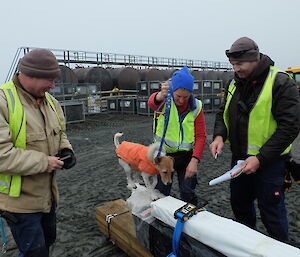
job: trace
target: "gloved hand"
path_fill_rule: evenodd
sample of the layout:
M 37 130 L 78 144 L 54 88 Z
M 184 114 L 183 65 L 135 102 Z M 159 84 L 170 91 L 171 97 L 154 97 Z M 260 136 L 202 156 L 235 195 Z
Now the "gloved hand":
M 298 183 L 296 184 L 300 185 L 300 164 L 297 163 L 292 159 L 290 163 L 291 168 L 290 171 L 292 177 L 295 183 Z
M 297 163 L 289 156 L 286 161 L 286 173 L 283 186 L 285 192 L 288 192 L 290 189 L 292 185 L 292 177 L 294 181 L 294 182 L 300 185 L 300 164 Z
M 76 163 L 76 158 L 73 151 L 71 149 L 65 148 L 61 150 L 60 150 L 56 156 L 58 157 L 64 162 L 63 169 L 69 169 L 73 167 Z
M 286 173 L 283 185 L 284 192 L 288 192 L 290 189 L 292 185 L 292 181 L 291 179 L 290 172 L 287 168 L 286 171 Z

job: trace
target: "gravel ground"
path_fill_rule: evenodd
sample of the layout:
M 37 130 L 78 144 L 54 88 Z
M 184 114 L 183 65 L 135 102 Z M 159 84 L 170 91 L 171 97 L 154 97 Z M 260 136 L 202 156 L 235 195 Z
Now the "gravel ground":
M 75 150 L 77 158 L 77 164 L 73 169 L 58 171 L 58 178 L 61 200 L 57 214 L 57 240 L 51 251 L 51 256 L 73 257 L 128 256 L 110 242 L 106 238 L 99 230 L 95 218 L 95 207 L 104 202 L 121 198 L 126 200 L 130 195 L 126 185 L 126 178 L 124 172 L 119 166 L 114 152 L 113 135 L 120 131 L 125 132 L 122 139 L 147 145 L 151 143 L 152 135 L 151 129 L 152 125 L 152 117 L 136 115 L 108 114 L 101 114 L 87 117 L 84 123 L 68 124 L 67 129 L 68 136 Z M 209 202 L 207 208 L 214 213 L 227 218 L 233 218 L 229 198 L 229 182 L 224 182 L 215 186 L 209 187 L 208 182 L 228 170 L 231 156 L 229 149 L 225 147 L 222 155 L 215 161 L 209 153 L 208 145 L 211 141 L 214 121 L 214 114 L 206 113 L 206 119 L 208 139 L 203 158 L 199 166 L 198 178 L 199 182 L 196 191 L 199 196 Z M 289 233 L 291 242 L 300 243 L 300 216 L 299 212 L 300 200 L 300 187 L 294 184 L 290 192 L 286 194 L 286 203 L 289 221 Z M 8 251 L 5 256 L 17 256 L 17 250 L 9 231 L 7 231 L 8 245 Z M 172 190 L 172 196 L 178 197 L 178 186 L 176 178 Z M 266 232 L 258 216 L 258 229 L 262 234 Z M 300 137 L 295 142 L 294 149 L 300 149 Z M 297 155 L 300 151 L 295 151 Z

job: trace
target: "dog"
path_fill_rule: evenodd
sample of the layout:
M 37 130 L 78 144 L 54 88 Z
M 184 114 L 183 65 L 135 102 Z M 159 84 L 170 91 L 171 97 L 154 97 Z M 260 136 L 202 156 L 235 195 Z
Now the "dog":
M 154 143 L 148 146 L 149 147 L 143 145 L 124 141 L 120 144 L 119 139 L 124 133 L 116 133 L 114 136 L 114 142 L 116 149 L 116 153 L 119 158 L 119 164 L 124 170 L 126 174 L 127 178 L 127 188 L 132 191 L 137 187 L 135 183 L 141 182 L 140 178 L 142 177 L 142 183 L 144 183 L 146 188 L 150 191 L 152 201 L 153 200 L 157 200 L 159 198 L 155 192 L 155 187 L 157 183 L 157 174 L 160 174 L 162 182 L 166 185 L 169 183 L 172 183 L 172 174 L 174 171 L 174 158 L 169 156 L 165 156 L 165 152 L 162 152 L 162 156 L 156 156 L 159 149 L 160 143 Z M 152 183 L 150 182 L 152 179 Z

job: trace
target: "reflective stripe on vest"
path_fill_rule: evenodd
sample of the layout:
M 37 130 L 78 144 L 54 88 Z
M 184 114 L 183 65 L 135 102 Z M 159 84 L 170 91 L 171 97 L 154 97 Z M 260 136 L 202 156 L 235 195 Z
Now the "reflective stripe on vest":
M 259 153 L 259 150 L 273 134 L 277 128 L 277 123 L 273 116 L 271 109 L 272 109 L 272 91 L 275 79 L 278 72 L 284 72 L 271 66 L 269 72 L 262 89 L 254 106 L 250 113 L 249 117 L 248 126 L 248 144 L 247 155 L 255 155 Z M 228 89 L 229 94 L 228 94 L 224 111 L 223 118 L 228 132 L 227 139 L 229 134 L 229 113 L 228 111 L 230 102 L 236 89 L 235 82 L 233 79 Z M 282 154 L 285 154 L 289 152 L 291 148 L 291 145 L 285 149 Z M 225 141 L 229 143 L 229 140 Z
M 182 125 L 184 133 L 184 137 L 182 142 L 182 135 L 180 129 L 180 125 L 179 116 L 176 105 L 172 99 L 168 128 L 165 137 L 164 147 L 167 152 L 186 151 L 193 149 L 195 139 L 194 138 L 195 133 L 194 128 L 194 122 L 196 118 L 199 114 L 202 108 L 202 102 L 195 98 L 196 106 L 195 110 L 188 112 L 182 121 Z M 161 141 L 163 133 L 164 125 L 164 117 L 163 113 L 165 112 L 165 105 L 162 112 L 162 114 L 158 117 L 158 121 L 156 132 L 154 139 L 156 141 Z
M 26 149 L 26 114 L 23 107 L 18 95 L 16 88 L 13 82 L 9 80 L 9 82 L 0 86 L 4 93 L 6 97 L 8 106 L 9 118 L 9 124 L 12 135 L 12 139 L 15 147 L 17 148 Z M 21 192 L 21 175 L 10 175 L 0 174 L 0 193 L 7 194 L 12 197 L 19 197 Z M 46 92 L 46 97 L 49 103 L 54 110 L 58 119 L 60 126 L 61 123 L 55 108 L 52 100 Z

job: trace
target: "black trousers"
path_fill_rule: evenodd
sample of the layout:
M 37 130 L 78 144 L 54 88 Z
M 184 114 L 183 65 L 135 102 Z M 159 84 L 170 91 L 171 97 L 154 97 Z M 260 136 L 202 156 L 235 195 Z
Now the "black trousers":
M 44 213 L 40 212 L 36 213 L 11 213 L 19 221 L 15 224 L 10 222 L 7 222 L 20 252 L 18 257 L 49 257 L 49 247 L 55 242 L 56 238 L 56 219 L 55 206 L 53 205 L 51 209 L 50 213 Z
M 255 200 L 257 200 L 259 210 L 262 221 L 271 237 L 281 241 L 288 241 L 288 225 L 287 214 L 284 201 L 285 199 L 283 187 L 283 182 L 285 174 L 285 160 L 276 160 L 269 164 L 261 167 L 254 173 L 248 175 L 243 174 L 231 180 L 230 186 L 231 192 L 231 204 L 233 212 L 237 221 L 246 225 L 252 228 L 256 228 L 256 213 L 254 203 Z M 237 161 L 233 160 L 233 166 Z

